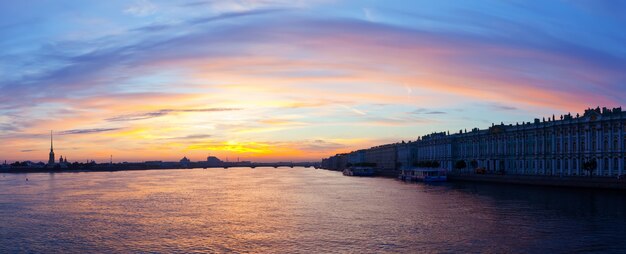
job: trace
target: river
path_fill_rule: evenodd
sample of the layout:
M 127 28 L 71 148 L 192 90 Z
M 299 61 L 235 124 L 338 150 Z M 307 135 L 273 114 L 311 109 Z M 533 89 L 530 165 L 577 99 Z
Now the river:
M 385 178 L 346 177 L 337 172 L 307 168 L 231 168 L 222 169 L 160 170 L 111 172 L 0 174 L 0 253 L 28 252 L 43 253 L 80 253 L 93 252 L 108 253 L 149 252 L 164 253 L 267 252 L 290 253 L 520 253 L 626 253 L 626 194 L 622 192 L 471 183 L 416 184 Z

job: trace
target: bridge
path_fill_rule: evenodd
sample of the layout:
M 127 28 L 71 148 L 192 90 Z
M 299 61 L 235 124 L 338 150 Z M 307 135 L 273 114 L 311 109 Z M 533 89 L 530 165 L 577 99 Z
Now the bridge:
M 271 162 L 267 163 L 257 162 L 223 162 L 221 167 L 225 168 L 236 167 L 247 167 L 251 168 L 262 167 L 271 167 L 275 168 L 282 167 L 290 167 L 288 168 L 300 167 L 311 168 L 309 167 L 319 168 L 321 165 L 317 162 Z

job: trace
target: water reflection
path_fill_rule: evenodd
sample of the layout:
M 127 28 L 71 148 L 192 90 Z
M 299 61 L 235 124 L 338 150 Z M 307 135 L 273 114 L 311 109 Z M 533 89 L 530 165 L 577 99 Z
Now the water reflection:
M 221 169 L 170 170 L 54 174 L 4 175 L 0 180 L 0 252 L 227 252 L 508 252 L 564 252 L 589 251 L 612 252 L 622 251 L 626 225 L 626 198 L 619 192 L 465 183 L 449 183 L 437 185 L 407 184 L 392 179 L 343 177 L 340 173 L 313 169 L 236 168 L 227 170 Z

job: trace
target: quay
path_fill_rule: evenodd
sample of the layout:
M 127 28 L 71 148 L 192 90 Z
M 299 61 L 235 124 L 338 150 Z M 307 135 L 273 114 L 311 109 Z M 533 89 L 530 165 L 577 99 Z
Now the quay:
M 626 179 L 613 177 L 599 177 L 577 176 L 550 176 L 528 175 L 505 175 L 489 174 L 485 175 L 477 174 L 468 174 L 450 173 L 447 175 L 449 181 L 461 181 L 484 182 L 507 184 L 514 184 L 559 187 L 582 188 L 610 189 L 619 190 L 626 190 Z

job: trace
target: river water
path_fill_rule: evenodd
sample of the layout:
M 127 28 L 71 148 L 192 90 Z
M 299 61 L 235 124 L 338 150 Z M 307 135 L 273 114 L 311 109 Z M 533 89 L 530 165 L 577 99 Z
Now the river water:
M 210 169 L 38 174 L 0 174 L 0 253 L 28 252 L 49 253 L 83 253 L 92 252 L 111 253 L 146 252 L 169 253 L 261 252 L 296 253 L 533 253 L 626 253 L 626 194 L 622 192 L 566 189 L 470 183 L 418 184 L 401 182 L 393 179 L 346 177 L 337 172 L 304 168 L 233 168 L 229 169 Z

